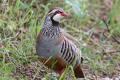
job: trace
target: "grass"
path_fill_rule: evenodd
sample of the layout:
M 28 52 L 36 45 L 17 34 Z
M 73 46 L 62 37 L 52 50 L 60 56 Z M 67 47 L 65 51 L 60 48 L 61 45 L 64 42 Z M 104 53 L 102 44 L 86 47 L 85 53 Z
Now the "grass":
M 44 67 L 42 63 L 40 63 L 37 55 L 35 55 L 35 41 L 36 37 L 43 25 L 44 19 L 47 13 L 50 9 L 55 7 L 58 6 L 64 8 L 65 12 L 69 13 L 68 14 L 68 17 L 64 20 L 62 21 L 61 26 L 65 31 L 69 33 L 77 39 L 79 43 L 79 47 L 82 51 L 84 59 L 83 66 L 82 64 L 83 68 L 86 78 L 87 79 L 92 79 L 96 80 L 100 78 L 101 79 L 105 77 L 108 77 L 113 79 L 118 78 L 120 74 L 119 70 L 120 64 L 120 55 L 118 50 L 120 50 L 120 45 L 110 36 L 114 36 L 119 42 L 120 40 L 120 34 L 119 36 L 120 30 L 120 24 L 119 20 L 120 20 L 119 10 L 120 6 L 119 5 L 120 1 L 118 0 L 106 2 L 102 6 L 105 6 L 105 8 L 101 8 L 101 5 L 102 2 L 94 0 L 88 3 L 87 1 L 83 2 L 83 3 L 76 0 L 75 2 L 71 0 L 67 0 L 63 1 L 56 0 L 52 1 L 52 0 L 48 1 L 40 0 L 11 0 L 5 1 L 7 0 L 3 0 L 1 1 L 0 2 L 0 80 L 14 80 L 18 79 L 21 80 L 38 79 L 38 80 L 44 77 L 45 80 L 49 79 L 53 80 L 57 80 L 58 79 L 57 74 L 50 70 Z M 70 71 L 72 67 L 68 67 L 66 71 L 65 76 L 61 76 L 58 80 L 67 79 L 76 79 L 73 77 L 69 77 L 74 73 Z M 105 18 L 106 22 L 109 23 L 109 30 L 111 31 L 106 31 L 107 28 L 104 22 L 103 23 L 103 18 Z M 107 6 L 109 2 L 112 5 Z M 77 9 L 81 9 L 80 11 Z

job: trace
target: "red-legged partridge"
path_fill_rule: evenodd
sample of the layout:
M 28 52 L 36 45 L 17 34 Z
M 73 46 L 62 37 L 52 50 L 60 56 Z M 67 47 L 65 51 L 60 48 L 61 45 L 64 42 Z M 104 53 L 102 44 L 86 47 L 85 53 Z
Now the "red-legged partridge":
M 55 8 L 51 10 L 50 10 L 45 19 L 44 25 L 39 34 L 37 37 L 36 42 L 36 51 L 37 53 L 40 57 L 40 59 L 48 68 L 52 68 L 61 75 L 64 71 L 66 67 L 66 66 L 75 64 L 74 69 L 74 71 L 76 78 L 84 78 L 84 74 L 83 73 L 80 65 L 83 59 L 82 60 L 81 52 L 72 41 L 73 40 L 71 36 L 68 34 L 64 32 L 60 28 L 60 24 L 59 24 L 61 19 L 66 16 L 67 16 L 67 15 L 62 8 Z M 46 62 L 46 61 L 49 57 L 53 56 L 55 57 L 51 58 Z

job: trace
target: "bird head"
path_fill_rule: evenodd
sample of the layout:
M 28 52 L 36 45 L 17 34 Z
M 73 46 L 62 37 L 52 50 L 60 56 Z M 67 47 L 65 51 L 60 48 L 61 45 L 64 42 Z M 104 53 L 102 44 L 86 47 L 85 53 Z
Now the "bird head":
M 62 18 L 65 18 L 63 17 L 67 16 L 67 12 L 66 14 L 62 8 L 55 8 L 51 10 L 50 10 L 48 14 L 48 16 L 50 16 L 52 20 L 54 20 L 56 22 L 60 22 Z

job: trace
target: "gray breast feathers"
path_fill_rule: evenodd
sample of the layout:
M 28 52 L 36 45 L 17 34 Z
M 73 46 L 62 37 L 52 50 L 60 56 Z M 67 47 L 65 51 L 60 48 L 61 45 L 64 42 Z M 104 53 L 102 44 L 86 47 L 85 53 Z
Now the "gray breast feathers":
M 40 44 L 36 44 L 36 51 L 38 55 L 42 57 L 47 58 L 51 56 L 59 56 L 60 48 L 61 50 L 61 45 L 56 45 L 56 41 L 58 40 L 54 39 L 50 39 L 46 38 L 48 39 L 45 38 L 43 39 L 41 39 L 39 43 Z

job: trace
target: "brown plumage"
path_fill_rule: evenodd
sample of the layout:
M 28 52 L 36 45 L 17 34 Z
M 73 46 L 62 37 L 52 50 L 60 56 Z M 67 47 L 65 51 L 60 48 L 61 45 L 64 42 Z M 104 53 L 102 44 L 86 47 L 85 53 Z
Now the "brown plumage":
M 56 8 L 50 11 L 49 12 L 45 20 L 44 26 L 41 30 L 38 36 L 37 35 L 36 44 L 36 51 L 37 53 L 40 57 L 40 61 L 44 63 L 47 67 L 52 69 L 57 72 L 61 75 L 65 69 L 67 65 L 68 66 L 71 65 L 75 63 L 74 70 L 76 78 L 84 78 L 84 74 L 83 73 L 80 65 L 83 60 L 82 56 L 81 55 L 81 51 L 77 48 L 75 44 L 76 40 L 70 35 L 67 33 L 66 33 L 62 30 L 60 28 L 59 22 L 62 17 L 66 16 L 66 13 L 62 10 L 64 9 L 58 8 Z M 51 58 L 48 60 L 46 59 Z M 51 57 L 52 56 L 54 57 Z

